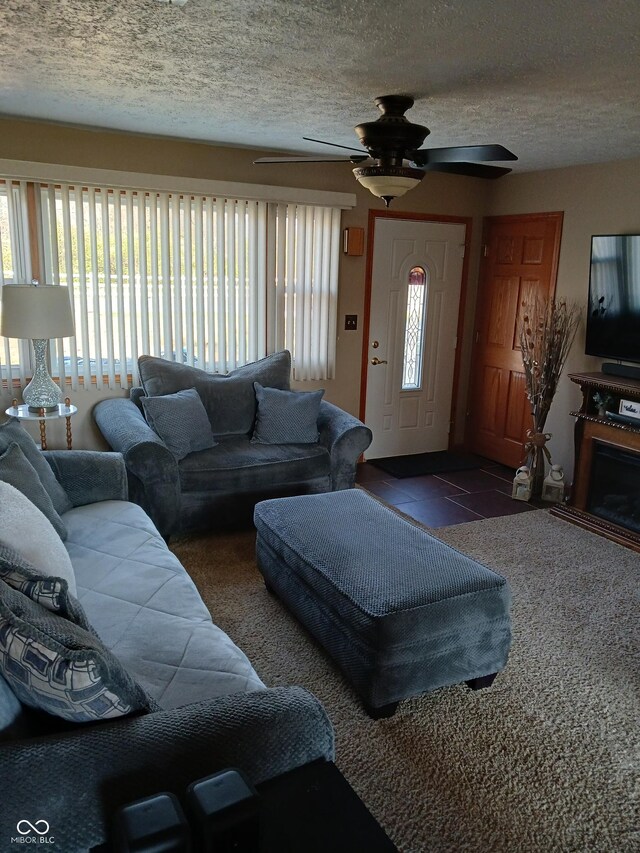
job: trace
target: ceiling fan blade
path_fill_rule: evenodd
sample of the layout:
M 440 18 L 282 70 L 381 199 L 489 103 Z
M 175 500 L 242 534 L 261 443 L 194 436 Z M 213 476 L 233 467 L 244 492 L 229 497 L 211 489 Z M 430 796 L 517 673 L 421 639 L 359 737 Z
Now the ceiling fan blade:
M 518 160 L 517 156 L 501 145 L 495 144 L 460 146 L 425 149 L 412 152 L 411 159 L 415 156 L 414 162 L 418 165 L 425 165 L 431 163 L 452 163 L 472 161 L 476 162 Z
M 362 152 L 362 148 L 357 149 L 353 147 L 347 146 L 326 141 L 307 137 L 303 137 L 304 140 L 318 143 L 334 147 L 338 147 L 343 149 L 357 152 L 361 154 Z
M 307 163 L 322 163 L 345 162 L 359 163 L 365 160 L 369 159 L 367 155 L 363 154 L 362 155 L 349 157 L 345 156 L 340 158 L 328 156 L 324 157 L 320 155 L 313 156 L 287 157 L 264 157 L 253 161 L 254 164 L 284 164 Z
M 507 168 L 478 163 L 446 163 L 436 162 L 425 164 L 422 168 L 426 171 L 440 172 L 489 179 L 496 179 L 513 171 Z

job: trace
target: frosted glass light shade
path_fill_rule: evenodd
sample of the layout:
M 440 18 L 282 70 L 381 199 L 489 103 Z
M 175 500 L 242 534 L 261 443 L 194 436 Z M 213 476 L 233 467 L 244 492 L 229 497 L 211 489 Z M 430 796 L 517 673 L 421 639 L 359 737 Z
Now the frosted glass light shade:
M 404 167 L 365 166 L 353 169 L 353 173 L 359 183 L 367 189 L 374 195 L 384 200 L 387 207 L 393 198 L 402 196 L 411 189 L 417 186 L 423 178 L 425 173 L 419 169 Z

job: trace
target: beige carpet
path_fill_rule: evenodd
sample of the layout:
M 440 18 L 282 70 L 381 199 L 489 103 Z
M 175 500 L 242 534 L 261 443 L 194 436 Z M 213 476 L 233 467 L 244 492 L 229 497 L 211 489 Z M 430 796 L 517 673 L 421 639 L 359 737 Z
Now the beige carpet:
M 638 651 L 638 590 L 640 583 L 640 555 L 538 511 L 439 529 L 440 538 L 491 566 L 509 578 L 513 592 L 513 644 L 508 667 L 489 690 L 474 692 L 459 685 L 402 704 L 393 719 L 374 722 L 364 714 L 355 696 L 324 653 L 265 589 L 255 566 L 253 533 L 214 535 L 178 540 L 171 546 L 195 580 L 217 623 L 245 650 L 261 677 L 270 686 L 296 683 L 307 687 L 323 701 L 335 726 L 339 767 L 402 851 L 462 851 L 616 853 L 640 850 L 640 671 Z

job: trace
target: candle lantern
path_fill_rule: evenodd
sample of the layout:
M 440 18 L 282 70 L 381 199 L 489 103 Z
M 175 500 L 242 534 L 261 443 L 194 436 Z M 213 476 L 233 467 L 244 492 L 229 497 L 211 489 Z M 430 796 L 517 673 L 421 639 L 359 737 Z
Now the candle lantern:
M 556 503 L 561 503 L 564 499 L 564 476 L 562 466 L 553 464 L 544 482 L 541 496 L 543 500 Z
M 526 466 L 522 466 L 517 469 L 513 483 L 512 498 L 518 500 L 529 501 L 531 496 L 533 479 L 530 469 Z

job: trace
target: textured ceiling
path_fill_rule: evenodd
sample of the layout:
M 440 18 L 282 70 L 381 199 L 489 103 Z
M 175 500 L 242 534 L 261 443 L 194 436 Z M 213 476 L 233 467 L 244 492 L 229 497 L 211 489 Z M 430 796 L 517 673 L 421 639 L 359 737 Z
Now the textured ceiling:
M 332 149 L 302 141 L 303 134 L 355 146 L 354 124 L 377 117 L 373 99 L 381 94 L 406 93 L 417 98 L 408 118 L 431 128 L 426 146 L 501 142 L 521 158 L 514 169 L 524 171 L 640 156 L 640 3 L 636 0 L 371 0 L 191 0 L 182 8 L 151 0 L 4 0 L 0 14 L 2 57 L 0 65 L 0 113 L 11 115 L 274 150 L 332 153 Z

